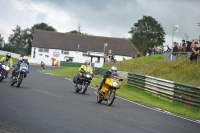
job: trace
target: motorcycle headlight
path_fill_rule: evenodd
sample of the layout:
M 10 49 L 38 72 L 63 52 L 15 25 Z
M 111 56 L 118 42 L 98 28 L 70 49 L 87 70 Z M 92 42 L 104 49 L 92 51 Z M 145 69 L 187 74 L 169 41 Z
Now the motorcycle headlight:
M 10 69 L 8 66 L 4 69 L 7 71 L 11 70 Z
M 119 85 L 119 83 L 115 81 L 114 81 L 112 85 L 114 87 L 118 87 Z
M 87 79 L 88 78 L 92 77 L 90 75 L 86 75 Z

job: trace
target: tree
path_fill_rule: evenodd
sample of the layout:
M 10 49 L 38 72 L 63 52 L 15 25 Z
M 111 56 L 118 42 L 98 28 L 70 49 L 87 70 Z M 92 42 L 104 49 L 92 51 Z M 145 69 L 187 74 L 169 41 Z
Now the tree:
M 165 33 L 163 28 L 155 19 L 150 16 L 143 16 L 143 18 L 137 21 L 139 22 L 135 23 L 133 27 L 131 27 L 131 31 L 128 32 L 132 34 L 132 36 L 131 41 L 142 54 L 145 55 L 145 53 L 148 49 L 149 47 L 153 47 L 155 45 L 161 45 L 165 42 L 165 38 L 164 37 L 166 33 Z
M 29 30 L 30 32 L 30 40 L 28 42 L 29 46 L 28 53 L 30 54 L 31 53 L 31 49 L 33 41 L 33 39 L 34 31 L 37 30 L 50 31 L 57 32 L 57 30 L 53 27 L 48 25 L 48 24 L 41 22 L 43 23 L 34 24 L 31 28 L 30 30 L 28 29 L 26 30 Z
M 8 39 L 8 40 L 10 47 L 6 47 L 8 48 L 12 48 L 9 51 L 15 52 L 21 54 L 25 55 L 26 54 L 27 56 L 28 52 L 28 48 L 31 37 L 30 39 L 30 30 L 28 29 L 22 30 L 20 26 L 17 25 L 15 29 L 12 29 L 13 33 L 13 34 L 10 35 Z

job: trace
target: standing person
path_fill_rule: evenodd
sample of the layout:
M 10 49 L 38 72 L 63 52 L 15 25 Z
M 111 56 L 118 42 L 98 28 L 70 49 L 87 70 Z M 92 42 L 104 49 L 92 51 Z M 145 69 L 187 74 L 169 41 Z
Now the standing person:
M 152 49 L 149 47 L 148 53 L 149 51 L 149 57 L 151 55 Z
M 176 55 L 178 51 L 177 43 L 175 42 L 174 41 L 174 45 L 172 53 L 172 60 L 176 60 Z
M 190 59 L 191 61 L 195 60 L 196 63 L 197 61 L 197 55 L 199 52 L 198 47 L 196 45 L 195 41 L 192 41 L 191 46 L 190 46 L 192 54 L 191 53 Z
M 186 46 L 186 52 L 189 52 L 190 51 L 190 47 L 191 43 L 190 41 L 187 41 Z
M 182 52 L 186 52 L 186 45 L 185 40 L 182 40 Z
M 164 52 L 163 50 L 164 54 L 164 61 L 167 61 L 169 57 L 168 54 L 168 49 L 166 45 L 164 47 Z

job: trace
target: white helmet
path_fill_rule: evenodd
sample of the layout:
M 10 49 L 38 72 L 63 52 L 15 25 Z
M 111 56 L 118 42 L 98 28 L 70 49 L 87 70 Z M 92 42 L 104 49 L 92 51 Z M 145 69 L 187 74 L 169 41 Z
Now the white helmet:
M 86 66 L 89 66 L 90 64 L 90 60 L 86 60 L 85 63 Z
M 117 72 L 117 67 L 113 66 L 111 67 L 111 71 L 113 71 Z

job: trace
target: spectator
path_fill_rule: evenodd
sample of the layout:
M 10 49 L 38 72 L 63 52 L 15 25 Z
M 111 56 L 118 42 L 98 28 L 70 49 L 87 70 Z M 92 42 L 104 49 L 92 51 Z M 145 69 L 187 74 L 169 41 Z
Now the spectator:
M 196 45 L 195 41 L 193 40 L 190 47 L 191 49 L 192 54 L 191 54 L 189 59 L 192 61 L 195 60 L 193 61 L 197 62 L 197 54 L 198 54 L 200 50 L 199 49 Z
M 149 52 L 148 50 L 149 53 L 149 57 L 151 54 L 152 50 L 149 46 Z
M 176 60 L 176 55 L 178 51 L 177 43 L 175 42 L 174 41 L 174 45 L 172 53 L 172 60 Z
M 168 49 L 166 45 L 164 47 L 163 53 L 164 51 L 164 61 L 167 61 L 169 57 L 168 54 Z
M 190 47 L 191 43 L 192 42 L 188 41 L 186 43 L 186 52 L 189 52 L 190 51 Z
M 182 52 L 186 52 L 186 45 L 185 40 L 182 40 Z

